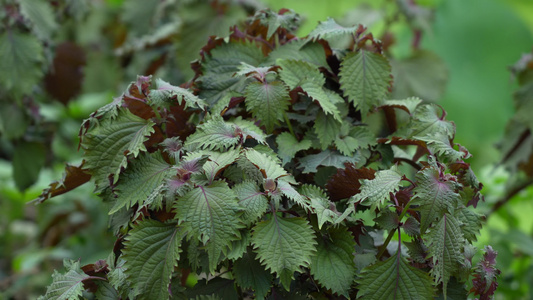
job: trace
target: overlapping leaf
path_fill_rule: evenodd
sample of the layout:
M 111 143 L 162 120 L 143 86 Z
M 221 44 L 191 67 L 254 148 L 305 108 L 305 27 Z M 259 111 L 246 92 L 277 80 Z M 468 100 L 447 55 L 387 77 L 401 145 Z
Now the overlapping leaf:
M 355 33 L 360 26 L 345 27 L 340 25 L 332 18 L 328 18 L 327 21 L 320 22 L 319 24 L 308 36 L 309 39 L 314 40 L 321 38 L 322 39 L 328 39 L 340 37 Z
M 393 193 L 399 190 L 402 177 L 400 173 L 395 168 L 388 170 L 382 170 L 375 173 L 375 178 L 370 180 L 366 179 L 362 180 L 360 190 L 362 191 L 354 197 L 358 200 L 362 200 L 362 204 L 367 205 L 371 205 L 373 208 L 382 206 L 384 202 L 390 199 L 390 193 Z
M 251 111 L 255 118 L 257 118 L 266 129 L 269 134 L 279 122 L 281 120 L 283 120 L 283 115 L 289 105 L 290 101 L 288 91 L 281 81 L 273 81 L 268 83 L 254 82 L 249 84 L 246 90 L 246 99 L 245 103 L 248 111 Z
M 189 136 L 185 142 L 185 147 L 189 150 L 203 149 L 220 150 L 224 150 L 236 146 L 238 143 L 243 141 L 243 137 L 235 125 L 224 121 L 220 116 L 214 116 L 206 122 L 197 126 L 195 133 Z
M 272 284 L 272 274 L 262 266 L 260 262 L 256 259 L 254 253 L 249 251 L 241 258 L 236 261 L 233 266 L 233 274 L 238 285 L 244 288 L 252 288 L 255 292 L 256 299 L 264 299 L 268 292 Z
M 150 91 L 149 98 L 152 102 L 154 104 L 159 106 L 168 107 L 175 101 L 180 106 L 184 100 L 185 103 L 185 108 L 190 107 L 205 109 L 206 104 L 202 99 L 195 95 L 190 91 L 186 89 L 176 86 L 174 86 L 160 79 L 156 79 L 155 83 L 156 89 Z
M 300 270 L 301 267 L 308 266 L 315 251 L 315 243 L 313 231 L 307 221 L 301 218 L 284 218 L 273 214 L 269 220 L 262 221 L 255 226 L 253 230 L 252 241 L 256 253 L 261 262 L 273 273 L 275 272 L 286 290 L 289 290 L 291 281 L 293 277 L 293 273 Z
M 298 141 L 293 135 L 288 132 L 283 132 L 277 136 L 276 141 L 278 145 L 278 153 L 282 160 L 283 164 L 287 163 L 294 157 L 296 153 L 300 151 L 309 149 L 312 144 L 310 140 L 304 139 L 302 141 Z
M 90 276 L 84 273 L 81 269 L 78 261 L 70 263 L 66 274 L 61 274 L 56 271 L 54 271 L 52 284 L 48 287 L 45 295 L 38 299 L 46 300 L 50 299 L 57 300 L 64 300 L 77 299 L 82 296 L 82 291 L 84 290 L 83 281 L 89 278 Z
M 54 12 L 49 2 L 42 0 L 19 0 L 18 2 L 20 6 L 20 12 L 24 17 L 30 23 L 32 30 L 39 39 L 44 40 L 49 40 L 54 32 L 58 27 L 58 25 L 55 19 Z

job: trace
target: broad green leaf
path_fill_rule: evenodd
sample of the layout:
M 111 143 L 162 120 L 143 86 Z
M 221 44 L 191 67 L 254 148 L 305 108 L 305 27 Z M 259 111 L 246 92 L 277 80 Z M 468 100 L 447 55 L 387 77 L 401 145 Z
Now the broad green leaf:
M 410 115 L 413 115 L 415 111 L 418 106 L 423 101 L 419 98 L 415 97 L 411 97 L 401 100 L 386 100 L 382 105 L 382 107 L 392 107 L 404 110 L 405 111 Z
M 313 40 L 319 39 L 324 39 L 328 40 L 328 39 L 340 37 L 345 36 L 351 34 L 355 34 L 359 26 L 345 27 L 338 24 L 334 19 L 329 17 L 326 21 L 321 21 L 313 31 L 308 35 L 308 39 Z
M 381 208 L 386 201 L 390 199 L 390 193 L 394 193 L 400 189 L 402 176 L 396 168 L 393 168 L 389 170 L 382 170 L 375 173 L 375 178 L 371 180 L 365 179 L 361 181 L 360 193 L 354 196 L 357 200 L 362 200 L 361 204 L 366 205 L 371 205 L 373 209 L 377 207 Z
M 105 281 L 98 281 L 96 283 L 98 287 L 97 290 L 94 295 L 96 299 L 103 300 L 118 300 L 121 298 L 120 297 L 117 290 L 109 283 Z
M 453 138 L 455 134 L 455 125 L 450 122 L 445 120 L 443 116 L 438 116 L 440 111 L 443 115 L 442 109 L 436 105 L 433 104 L 429 105 L 422 105 L 417 107 L 413 120 L 407 127 L 411 130 L 410 137 L 417 136 L 421 137 L 426 136 L 432 136 L 436 134 L 441 134 L 446 136 L 449 138 Z
M 209 152 L 208 161 L 202 166 L 205 171 L 206 175 L 208 178 L 210 183 L 212 183 L 219 172 L 224 169 L 229 165 L 235 162 L 235 160 L 240 156 L 239 150 L 233 149 L 235 150 L 230 150 L 222 153 L 218 152 Z
M 278 59 L 289 59 L 303 61 L 310 63 L 318 67 L 322 67 L 331 70 L 326 60 L 326 54 L 323 46 L 317 42 L 310 42 L 304 39 L 297 39 L 279 46 L 270 52 L 266 64 L 271 65 L 276 63 Z
M 372 132 L 365 126 L 353 126 L 348 123 L 343 123 L 341 127 L 340 131 L 338 135 L 335 139 L 335 145 L 339 151 L 343 154 L 347 156 L 353 156 L 354 152 L 358 149 L 365 148 L 371 145 L 376 145 L 376 138 Z
M 41 65 L 43 61 L 43 49 L 38 39 L 32 35 L 24 34 L 9 30 L 0 35 L 0 83 L 4 90 L 14 92 L 15 95 L 30 94 L 33 86 L 43 77 L 43 71 Z
M 278 147 L 278 154 L 282 160 L 282 164 L 285 164 L 291 160 L 295 155 L 299 151 L 306 150 L 310 148 L 312 144 L 310 140 L 303 139 L 302 141 L 298 141 L 291 133 L 287 132 L 283 132 L 277 136 L 276 140 Z
M 476 241 L 482 227 L 482 223 L 485 218 L 484 216 L 477 213 L 473 211 L 462 205 L 458 208 L 457 208 L 454 215 L 458 221 L 462 223 L 460 227 L 465 239 L 471 242 Z
M 126 269 L 125 271 L 134 289 L 140 294 L 141 298 L 146 298 L 157 300 L 169 299 L 169 295 L 168 291 L 173 270 L 177 265 L 181 250 L 180 247 L 183 235 L 182 230 L 175 222 L 162 223 L 155 220 L 145 219 L 136 224 L 126 237 L 125 246 L 123 257 L 126 261 L 125 265 Z
M 117 194 L 118 198 L 114 205 L 110 210 L 109 214 L 113 214 L 123 207 L 128 209 L 137 204 L 141 205 L 144 203 L 153 201 L 156 197 L 160 197 L 161 188 L 165 185 L 166 180 L 170 177 L 173 172 L 170 165 L 165 162 L 160 152 L 155 152 L 157 153 L 141 155 L 136 159 L 132 161 L 126 170 L 122 173 L 119 181 L 114 189 L 115 194 Z
M 299 271 L 301 267 L 308 266 L 315 251 L 315 247 L 314 232 L 306 220 L 301 218 L 283 218 L 274 213 L 270 219 L 258 223 L 253 229 L 252 242 L 256 253 L 262 264 L 266 266 L 272 273 L 276 273 L 282 284 L 287 291 L 290 289 L 290 285 L 294 272 Z
M 334 224 L 338 216 L 334 203 L 329 200 L 325 192 L 321 188 L 307 184 L 304 184 L 300 189 L 300 193 L 310 199 L 310 206 L 313 211 L 317 217 L 318 225 L 319 229 L 321 229 L 324 223 L 328 222 Z
M 267 83 L 255 82 L 249 83 L 246 92 L 246 98 L 245 102 L 247 110 L 252 112 L 253 116 L 265 127 L 267 132 L 270 133 L 279 122 L 281 120 L 283 120 L 283 115 L 287 109 L 290 103 L 290 99 L 288 91 L 284 85 L 279 81 L 274 81 Z
M 304 61 L 300 61 L 291 59 L 278 59 L 277 63 L 281 68 L 279 74 L 284 83 L 288 85 L 291 90 L 299 86 L 305 82 L 312 82 L 321 88 L 325 83 L 325 78 L 320 72 L 317 66 L 311 64 Z
M 264 59 L 261 49 L 250 43 L 230 42 L 232 43 L 225 43 L 217 47 L 210 51 L 210 55 L 205 55 L 205 60 L 202 64 L 202 69 L 203 75 L 198 79 L 200 83 L 200 97 L 206 100 L 209 105 L 213 105 L 225 96 L 225 95 L 234 91 L 243 92 L 247 86 L 245 77 L 233 77 L 234 73 L 238 71 L 242 62 L 252 66 L 259 66 Z
M 426 273 L 409 265 L 407 261 L 402 257 L 400 253 L 396 253 L 385 261 L 378 262 L 362 270 L 358 277 L 357 281 L 359 290 L 358 295 L 358 299 L 370 300 L 374 299 L 377 300 L 392 299 L 396 300 L 427 299 L 433 299 L 435 292 L 430 276 Z
M 239 205 L 235 192 L 228 187 L 227 183 L 220 181 L 216 181 L 208 186 L 199 186 L 193 189 L 183 196 L 178 199 L 174 206 L 176 213 L 176 217 L 180 224 L 187 233 L 189 239 L 199 239 L 206 247 L 209 258 L 209 265 L 210 273 L 214 271 L 218 263 L 221 252 L 226 253 L 232 242 L 240 237 L 239 230 L 243 225 L 239 216 L 242 209 Z
M 398 213 L 388 210 L 383 210 L 378 213 L 380 214 L 373 220 L 378 224 L 378 226 L 381 228 L 385 230 L 390 231 L 396 229 L 400 225 Z
M 267 270 L 264 267 L 256 258 L 255 260 L 256 255 L 253 252 L 249 251 L 244 256 L 236 261 L 233 266 L 232 272 L 234 276 L 236 283 L 240 286 L 246 289 L 253 289 L 255 292 L 256 299 L 264 299 L 268 293 L 272 285 L 272 274 Z
M 287 29 L 289 32 L 297 30 L 300 24 L 301 20 L 300 16 L 292 10 L 286 11 L 282 14 L 269 10 L 260 10 L 254 15 L 253 20 L 260 20 L 261 24 L 262 24 L 268 27 L 267 38 L 269 40 L 279 27 Z
M 284 195 L 297 204 L 301 207 L 308 211 L 310 210 L 310 201 L 306 198 L 308 197 L 303 196 L 288 182 L 284 180 L 278 180 L 277 183 L 279 189 L 283 194 Z
M 460 264 L 464 261 L 464 257 L 461 252 L 465 243 L 460 227 L 460 225 L 456 218 L 449 214 L 445 214 L 436 225 L 431 228 L 429 233 L 424 236 L 424 240 L 428 247 L 428 256 L 431 258 L 434 265 L 430 272 L 434 277 L 436 284 L 443 283 L 443 290 L 446 291 L 447 285 L 451 275 L 459 268 Z M 444 292 L 445 298 L 446 296 L 446 292 Z
M 113 184 L 118 181 L 120 172 L 122 167 L 126 167 L 128 163 L 128 156 L 137 157 L 141 151 L 146 151 L 144 144 L 150 134 L 154 132 L 153 128 L 154 124 L 151 120 L 145 120 L 133 114 L 125 109 L 121 109 L 118 114 L 117 118 L 112 120 L 105 118 L 88 130 L 82 141 L 82 147 L 85 149 L 84 158 L 86 162 L 85 167 L 89 169 L 89 173 L 94 177 L 97 187 L 97 191 L 101 191 L 109 185 L 108 177 L 113 174 Z
M 414 96 L 419 97 L 427 101 L 434 102 L 438 101 L 444 93 L 448 79 L 448 68 L 442 59 L 433 52 L 422 50 L 418 50 L 410 57 L 403 60 L 392 60 L 391 62 L 393 75 L 395 80 L 392 94 L 394 98 L 399 99 Z
M 259 186 L 254 182 L 246 181 L 241 183 L 234 186 L 233 190 L 236 194 L 239 201 L 239 205 L 244 208 L 244 212 L 241 218 L 242 218 L 243 222 L 248 225 L 252 224 L 266 212 L 268 208 L 268 201 L 264 193 L 260 191 Z
M 82 296 L 82 291 L 84 290 L 83 281 L 90 278 L 90 276 L 86 274 L 81 270 L 79 261 L 71 262 L 70 266 L 65 263 L 65 266 L 68 270 L 66 274 L 61 274 L 55 270 L 52 276 L 52 283 L 48 286 L 45 296 L 40 298 L 46 300 L 50 299 L 57 300 L 64 300 L 77 299 Z
M 276 179 L 283 176 L 287 176 L 288 174 L 283 167 L 282 168 L 279 162 L 269 156 L 258 151 L 253 149 L 246 149 L 245 154 L 246 158 L 254 165 L 260 170 L 264 178 L 271 179 Z
M 254 139 L 259 143 L 265 145 L 266 143 L 266 134 L 253 122 L 239 117 L 231 121 L 237 126 L 237 130 L 241 130 L 243 135 L 247 138 L 250 137 Z
M 119 289 L 124 286 L 128 284 L 127 282 L 126 267 L 125 268 L 126 261 L 121 257 L 120 257 L 117 262 L 116 266 L 115 266 L 111 268 L 111 272 L 107 274 L 109 281 L 109 282 L 114 288 Z M 114 256 L 113 259 L 114 261 Z
M 318 137 L 323 151 L 330 146 L 340 132 L 342 123 L 335 119 L 334 116 L 328 115 L 322 112 L 319 112 L 316 119 L 314 126 L 313 125 L 314 130 Z
M 420 205 L 421 219 L 421 233 L 425 233 L 430 226 L 436 219 L 440 219 L 446 212 L 453 213 L 454 206 L 458 205 L 460 198 L 459 194 L 455 192 L 456 188 L 458 187 L 456 182 L 450 181 L 441 181 L 438 170 L 434 168 L 429 167 L 419 171 L 416 175 L 417 185 L 413 191 L 414 195 L 411 205 Z
M 12 162 L 13 170 L 13 178 L 17 187 L 21 191 L 23 191 L 35 183 L 39 177 L 40 170 L 45 164 L 46 149 L 42 143 L 34 142 L 20 142 L 14 149 L 14 153 Z
M 415 136 L 414 138 L 425 142 L 432 153 L 438 156 L 444 161 L 449 161 L 454 162 L 458 160 L 466 159 L 470 156 L 466 153 L 454 149 L 447 135 L 441 132 L 430 135 L 420 136 Z
M 56 22 L 54 12 L 49 2 L 42 0 L 18 0 L 20 7 L 20 12 L 24 17 L 31 25 L 32 30 L 39 39 L 47 41 L 49 40 L 54 32 L 58 27 L 58 24 Z
M 338 168 L 344 168 L 344 163 L 349 162 L 356 163 L 356 158 L 352 157 L 344 156 L 335 151 L 326 150 L 317 154 L 309 155 L 304 157 L 300 159 L 299 167 L 304 167 L 303 173 L 316 173 L 319 166 L 332 166 Z
M 186 89 L 176 86 L 174 86 L 160 79 L 156 79 L 155 84 L 157 89 L 150 90 L 150 94 L 148 96 L 152 103 L 159 106 L 168 107 L 177 102 L 178 105 L 181 105 L 184 100 L 185 102 L 185 108 L 189 107 L 198 108 L 204 110 L 206 105 L 204 101 L 200 98 L 193 94 L 190 90 Z
M 382 54 L 370 52 L 362 49 L 358 52 L 353 52 L 348 54 L 341 63 L 340 80 L 341 88 L 350 101 L 361 111 L 363 118 L 373 108 L 382 104 L 386 98 L 391 87 L 392 79 L 390 74 L 391 68 L 386 58 Z
M 188 136 L 187 140 L 185 142 L 185 147 L 190 151 L 198 149 L 225 150 L 235 146 L 244 140 L 234 124 L 225 121 L 219 116 L 215 116 L 206 122 L 197 126 L 194 134 Z
M 321 285 L 337 294 L 349 297 L 350 287 L 354 281 L 356 273 L 354 261 L 354 255 L 356 243 L 353 237 L 346 227 L 328 229 L 328 238 L 318 238 L 317 252 L 311 261 L 310 272 L 313 276 Z
M 314 81 L 306 80 L 300 86 L 305 93 L 314 100 L 318 102 L 322 109 L 325 114 L 332 115 L 337 121 L 342 121 L 339 110 L 336 104 L 340 102 L 344 102 L 344 100 L 335 93 L 328 89 L 325 89 Z
M 241 230 L 240 235 L 241 233 L 241 238 L 233 241 L 232 242 L 231 248 L 226 255 L 226 258 L 230 260 L 234 261 L 242 257 L 246 253 L 251 241 L 251 231 L 247 228 L 245 228 Z

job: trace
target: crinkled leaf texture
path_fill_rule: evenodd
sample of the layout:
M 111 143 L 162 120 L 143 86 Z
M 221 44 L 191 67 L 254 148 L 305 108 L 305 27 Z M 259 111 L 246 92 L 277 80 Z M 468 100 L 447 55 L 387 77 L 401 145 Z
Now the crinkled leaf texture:
M 252 242 L 259 259 L 272 273 L 276 273 L 285 289 L 289 290 L 293 274 L 301 268 L 309 265 L 312 257 L 316 250 L 315 247 L 314 233 L 307 220 L 300 218 L 283 218 L 274 213 L 270 219 L 258 223 L 253 229 Z
M 171 105 L 173 101 L 176 101 L 180 106 L 184 100 L 185 102 L 184 108 L 191 107 L 204 109 L 206 105 L 204 101 L 190 91 L 186 89 L 176 86 L 171 85 L 171 84 L 160 79 L 156 79 L 155 83 L 156 89 L 150 91 L 149 98 L 153 103 L 158 105 L 167 107 Z
M 344 27 L 338 24 L 333 18 L 329 17 L 326 21 L 322 21 L 308 36 L 309 39 L 314 40 L 319 38 L 324 39 L 328 39 L 340 37 L 355 33 L 360 26 Z
M 56 300 L 62 300 L 77 299 L 81 296 L 84 289 L 83 284 L 83 280 L 88 279 L 90 276 L 86 274 L 81 270 L 79 265 L 79 261 L 71 262 L 69 267 L 67 263 L 64 263 L 68 270 L 66 274 L 61 274 L 56 271 L 54 271 L 52 284 L 48 287 L 45 295 L 39 298 L 43 300 L 51 299 Z
M 117 200 L 108 214 L 113 214 L 123 207 L 129 208 L 136 204 L 142 205 L 146 201 L 151 201 L 158 196 L 160 190 L 172 173 L 171 165 L 165 162 L 160 152 L 150 154 L 140 155 L 137 159 L 130 163 L 129 167 L 122 174 L 114 191 L 118 196 Z
M 243 222 L 248 225 L 252 224 L 266 212 L 268 208 L 268 201 L 264 193 L 260 191 L 259 186 L 255 182 L 247 181 L 243 182 L 235 185 L 233 189 L 235 192 L 239 201 L 239 205 L 244 208 L 244 212 L 242 216 Z
M 368 51 L 362 49 L 358 52 L 354 52 L 347 54 L 341 64 L 341 70 L 339 74 L 341 87 L 347 96 L 362 113 L 363 118 L 369 110 L 382 104 L 388 95 L 392 83 L 392 79 L 390 74 L 391 68 L 386 58 L 381 54 Z
M 340 227 L 338 228 L 333 228 L 328 231 L 328 237 L 318 238 L 317 252 L 312 261 L 310 271 L 314 278 L 323 286 L 331 290 L 335 293 L 349 297 L 350 286 L 354 282 L 356 271 L 354 261 L 354 254 L 356 244 L 353 237 L 346 227 Z
M 113 184 L 118 181 L 121 168 L 127 166 L 128 162 L 127 156 L 131 154 L 134 158 L 142 151 L 146 151 L 144 144 L 150 134 L 154 132 L 153 125 L 155 124 L 150 120 L 146 120 L 135 115 L 126 109 L 121 109 L 118 114 L 117 118 L 113 119 L 106 118 L 90 128 L 83 139 L 82 146 L 85 150 L 84 158 L 86 162 L 85 167 L 89 169 L 95 180 L 97 187 L 97 191 L 101 191 L 108 186 L 108 176 L 113 175 Z
M 392 299 L 396 300 L 427 299 L 433 299 L 435 293 L 430 276 L 422 270 L 410 266 L 400 253 L 396 253 L 385 261 L 379 262 L 363 269 L 357 280 L 359 290 L 358 295 L 358 299 L 371 300 L 377 300 Z
M 431 270 L 431 274 L 435 277 L 435 281 L 437 284 L 441 282 L 443 283 L 443 289 L 446 297 L 446 287 L 451 275 L 457 270 L 464 259 L 464 257 L 461 253 L 465 243 L 460 227 L 460 225 L 456 218 L 449 214 L 445 214 L 435 226 L 431 228 L 430 232 L 423 237 L 428 247 L 428 254 L 432 259 L 434 266 Z
M 131 230 L 126 238 L 124 253 L 125 265 L 126 269 L 125 272 L 129 280 L 141 299 L 151 299 L 158 300 L 168 299 L 170 296 L 168 291 L 172 273 L 178 261 L 181 251 L 180 246 L 183 236 L 181 228 L 177 226 L 177 222 L 170 222 L 164 223 L 154 220 L 147 219 L 141 221 Z
M 370 204 L 373 208 L 382 206 L 384 202 L 390 198 L 390 193 L 396 192 L 400 187 L 402 176 L 395 168 L 388 170 L 382 170 L 375 173 L 375 178 L 371 180 L 365 179 L 361 182 L 360 194 L 355 195 L 355 199 L 363 200 L 362 204 Z
M 256 299 L 264 299 L 268 292 L 272 284 L 272 274 L 267 270 L 264 267 L 255 257 L 254 253 L 249 251 L 241 258 L 236 261 L 233 266 L 233 274 L 238 285 L 244 288 L 252 288 L 255 292 Z
M 281 167 L 280 163 L 273 158 L 256 150 L 252 149 L 247 149 L 245 153 L 246 158 L 254 165 L 260 170 L 264 178 L 271 179 L 276 179 L 283 176 L 287 176 L 288 174 L 283 167 Z
M 199 186 L 193 189 L 179 199 L 174 205 L 177 220 L 186 232 L 189 239 L 199 239 L 206 247 L 209 259 L 209 268 L 211 272 L 214 271 L 218 263 L 221 253 L 226 254 L 233 240 L 240 238 L 240 234 L 239 229 L 244 226 L 240 218 L 242 209 L 239 205 L 235 192 L 228 187 L 227 183 L 220 181 L 216 181 L 208 186 Z
M 271 133 L 276 125 L 283 119 L 283 115 L 287 109 L 290 103 L 290 99 L 288 91 L 285 85 L 279 81 L 273 81 L 271 82 L 253 82 L 248 85 L 246 91 L 246 99 L 245 103 L 248 110 L 252 112 L 253 116 L 265 126 L 267 132 Z

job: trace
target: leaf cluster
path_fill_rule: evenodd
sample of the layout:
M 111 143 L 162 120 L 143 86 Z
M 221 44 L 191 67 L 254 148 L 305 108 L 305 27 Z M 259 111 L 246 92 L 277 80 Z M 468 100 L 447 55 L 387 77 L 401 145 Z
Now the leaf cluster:
M 241 30 L 235 26 L 227 38 L 211 37 L 202 51 L 202 59 L 193 64 L 195 79 L 179 87 L 149 76 L 139 76 L 119 98 L 93 113 L 79 131 L 85 161 L 79 172 L 69 172 L 63 182 L 79 182 L 81 174 L 95 183 L 97 193 L 108 203 L 111 228 L 117 235 L 117 245 L 103 267 L 82 272 L 92 277 L 54 280 L 44 298 L 53 297 L 64 284 L 81 293 L 82 288 L 111 297 L 151 299 L 210 297 L 217 299 L 276 297 L 285 294 L 330 298 L 397 299 L 430 299 L 454 289 L 466 295 L 465 283 L 473 269 L 464 263 L 481 227 L 482 216 L 469 209 L 481 199 L 481 184 L 465 161 L 470 155 L 466 149 L 454 142 L 455 127 L 440 106 L 424 103 L 418 98 L 390 99 L 393 82 L 391 66 L 380 42 L 362 26 L 343 27 L 331 19 L 322 23 L 307 37 L 298 38 L 292 32 L 300 16 L 291 11 L 283 10 L 278 13 L 267 11 L 256 13 Z M 347 35 L 353 40 L 346 48 L 336 48 L 328 39 Z M 211 276 L 190 288 L 185 283 L 190 273 Z M 54 184 L 38 200 L 44 201 L 65 186 Z M 95 287 L 81 286 L 78 281 L 95 282 L 101 280 Z M 67 271 L 83 276 L 70 265 Z

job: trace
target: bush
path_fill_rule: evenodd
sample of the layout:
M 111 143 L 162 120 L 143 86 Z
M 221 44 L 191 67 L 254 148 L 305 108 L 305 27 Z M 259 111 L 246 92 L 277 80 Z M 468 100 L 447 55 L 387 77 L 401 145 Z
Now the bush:
M 471 292 L 486 299 L 496 290 L 495 252 L 489 246 L 479 266 L 472 266 L 475 242 L 483 217 L 468 208 L 482 199 L 481 184 L 465 161 L 470 155 L 465 148 L 453 142 L 455 127 L 441 107 L 415 98 L 388 100 L 393 82 L 389 60 L 384 56 L 382 46 L 363 26 L 341 27 L 332 18 L 319 24 L 305 39 L 292 35 L 300 17 L 291 11 L 258 11 L 242 30 L 234 27 L 228 38 L 211 37 L 201 52 L 203 58 L 193 64 L 194 80 L 180 86 L 142 75 L 111 103 L 97 110 L 83 123 L 80 136 L 85 159 L 81 166 L 69 166 L 63 180 L 55 183 L 41 195 L 41 201 L 93 179 L 98 195 L 109 204 L 110 226 L 118 238 L 109 258 L 81 267 L 79 261 L 65 261 L 66 274 L 56 273 L 44 299 L 75 299 L 84 293 L 94 293 L 96 297 L 149 299 L 188 298 L 233 299 L 295 296 L 319 298 L 426 299 L 450 295 L 467 296 L 466 282 L 472 281 Z M 199 282 L 190 284 L 195 273 Z

